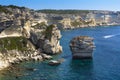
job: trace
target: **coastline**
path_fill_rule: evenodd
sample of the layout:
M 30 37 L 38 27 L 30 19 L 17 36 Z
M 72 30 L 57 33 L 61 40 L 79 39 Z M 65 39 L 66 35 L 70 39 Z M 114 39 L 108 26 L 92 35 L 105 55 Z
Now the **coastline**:
M 44 33 L 46 34 L 42 34 L 42 38 L 41 40 L 41 35 L 36 35 L 39 34 L 31 30 L 30 26 L 27 25 L 28 28 L 24 29 L 23 27 L 23 31 L 22 31 L 19 33 L 15 33 L 15 31 L 18 32 L 15 30 L 5 30 L 1 32 L 0 37 L 0 47 L 1 45 L 0 52 L 0 70 L 5 68 L 14 64 L 17 64 L 24 61 L 30 61 L 28 60 L 38 61 L 38 60 L 40 61 L 45 60 L 52 59 L 52 56 L 49 56 L 55 54 L 62 52 L 62 48 L 59 43 L 59 41 L 61 37 L 60 29 L 59 31 L 56 26 L 52 25 L 48 26 L 45 30 Z M 49 33 L 50 31 L 51 33 L 51 34 Z M 14 29 L 13 27 L 12 29 Z M 26 33 L 27 31 L 27 35 Z
M 17 64 L 21 62 L 26 61 L 32 60 L 37 61 L 37 60 L 41 61 L 45 58 L 43 57 L 41 52 L 38 51 L 40 50 L 35 50 L 31 52 L 30 51 L 20 52 L 22 51 L 14 50 L 8 51 L 10 50 L 6 51 L 10 53 L 12 52 L 13 53 L 17 53 L 16 57 L 9 57 L 5 60 L 2 60 L 2 59 L 3 55 L 0 53 L 0 56 L 2 56 L 0 61 L 0 70 L 1 70 L 7 67 L 11 66 L 11 64 Z M 104 25 L 100 26 L 95 26 L 81 27 L 77 28 L 75 27 L 72 29 L 63 29 L 66 30 L 70 30 L 79 29 L 88 28 L 101 27 L 107 27 L 116 26 L 120 26 L 118 25 Z M 26 55 L 21 55 L 21 53 L 26 53 L 26 52 L 28 53 L 27 57 Z M 50 60 L 52 57 L 53 56 L 46 55 L 44 56 L 48 56 Z M 12 37 L 14 36 L 9 36 Z M 17 37 L 19 37 L 18 35 Z
M 1 57 L 0 58 L 2 58 L 0 61 L 0 70 L 4 69 L 4 68 L 8 67 L 14 64 L 17 64 L 24 61 L 28 61 L 28 60 L 42 60 L 42 58 L 41 55 L 39 54 L 35 51 L 33 52 L 34 54 L 31 54 L 31 51 L 30 52 L 29 51 L 21 52 L 21 51 L 17 51 L 17 50 L 11 50 L 11 51 L 8 51 L 9 55 L 4 55 L 4 56 L 1 54 Z M 5 57 L 5 59 L 3 58 L 2 57 Z M 28 52 L 28 53 L 25 53 Z M 7 54 L 7 53 L 6 53 Z M 26 55 L 27 54 L 27 55 Z M 14 55 L 14 56 L 13 55 Z M 14 57 L 15 56 L 15 57 Z
M 90 28 L 103 27 L 107 27 L 116 26 L 120 26 L 120 24 L 116 24 L 118 25 L 100 25 L 92 26 L 80 27 L 75 28 L 77 27 L 67 28 L 65 28 L 60 31 L 64 30 L 62 31 L 67 30 L 68 30 L 81 29 L 86 28 Z
M 28 56 L 20 55 L 20 54 L 25 52 L 21 52 L 16 50 L 12 50 L 11 52 L 19 54 L 15 57 L 12 57 L 5 60 L 1 59 L 0 62 L 0 70 L 4 69 L 4 68 L 8 67 L 12 64 L 19 63 L 23 61 L 27 61 L 32 60 L 37 61 L 38 60 L 42 61 L 43 59 L 41 55 L 41 53 L 36 50 L 37 51 L 33 50 L 35 51 L 31 53 L 30 54 L 28 50 L 29 55 Z M 89 26 L 88 27 L 84 27 L 74 28 L 73 30 L 76 29 L 86 28 L 90 28 Z M 118 25 L 103 25 L 105 26 L 109 26 L 107 27 L 112 26 L 120 26 Z M 92 28 L 97 27 L 102 27 L 100 26 L 93 26 L 95 27 L 90 27 Z M 67 30 L 71 30 L 73 29 L 64 29 Z M 2 54 L 0 54 L 0 56 L 2 56 Z M 6 51 L 9 52 L 10 54 L 10 51 Z M 34 57 L 33 58 L 33 56 L 34 56 Z M 3 61 L 2 62 L 2 60 L 3 60 Z M 0 58 L 1 58 L 1 57 L 0 57 Z
M 1 54 L 0 53 L 0 58 L 1 58 L 3 59 L 1 59 L 0 60 L 0 70 L 4 70 L 3 69 L 13 65 L 16 64 L 18 64 L 25 61 L 40 61 L 52 59 L 52 56 L 44 54 L 44 53 L 39 52 L 39 50 L 36 50 L 32 51 L 34 50 L 30 51 L 31 50 L 27 51 L 22 51 L 12 50 L 8 51 L 9 55 L 6 55 L 6 59 L 4 59 L 2 57 L 4 56 Z
M 34 79 L 36 80 L 36 78 L 39 80 L 46 78 L 47 75 L 47 80 L 51 79 L 52 80 L 71 80 L 71 78 L 77 79 L 76 78 L 76 77 L 80 79 L 84 79 L 82 78 L 84 75 L 85 79 L 86 80 L 90 77 L 90 80 L 95 79 L 95 77 L 103 79 L 106 79 L 106 77 L 110 78 L 106 80 L 108 80 L 111 78 L 114 80 L 112 75 L 114 74 L 112 73 L 110 73 L 110 77 L 108 74 L 111 70 L 111 69 L 114 71 L 118 71 L 118 72 L 115 72 L 116 75 L 113 77 L 118 78 L 117 80 L 119 80 L 119 73 L 119 67 L 116 68 L 116 66 L 120 66 L 119 63 L 119 49 L 120 45 L 116 46 L 116 44 L 119 44 L 119 36 L 112 38 L 108 39 L 104 39 L 103 36 L 107 35 L 105 34 L 111 34 L 109 33 L 116 34 L 118 31 L 119 33 L 120 26 L 115 26 L 111 27 L 98 27 L 91 29 L 93 28 L 77 29 L 78 30 L 63 31 L 62 34 L 63 35 L 61 41 L 61 45 L 63 46 L 63 50 L 64 50 L 62 54 L 61 54 L 56 57 L 55 55 L 55 59 L 57 59 L 60 57 L 61 57 L 65 58 L 65 62 L 64 62 L 58 66 L 51 66 L 47 65 L 47 61 L 35 61 L 37 62 L 31 61 L 25 61 L 21 63 L 10 67 L 15 67 L 11 69 L 7 68 L 0 72 L 6 74 L 4 75 L 0 74 L 2 75 L 4 79 L 2 80 L 7 80 L 6 78 L 10 77 L 9 78 L 8 80 L 12 80 L 14 79 L 16 80 L 21 79 L 30 80 L 30 78 L 34 80 Z M 86 61 L 76 60 L 72 60 L 72 57 L 69 48 L 69 44 L 66 44 L 71 38 L 75 36 L 80 35 L 87 35 L 91 36 L 95 38 L 96 49 L 94 52 L 94 57 L 92 61 Z M 32 71 L 26 70 L 26 69 L 33 68 L 38 70 Z M 14 73 L 14 75 L 13 76 L 9 74 L 9 72 L 10 70 L 12 75 Z M 115 60 L 110 59 L 112 58 L 115 58 Z M 74 75 L 73 75 L 74 73 L 79 75 Z M 17 74 L 18 74 L 18 78 L 16 78 Z M 18 70 L 21 69 L 23 69 L 20 71 Z M 19 68 L 19 69 L 15 69 L 15 68 Z M 20 74 L 22 75 L 19 76 L 19 74 Z M 81 74 L 83 75 L 80 76 L 80 74 Z M 116 65 L 113 64 L 117 63 L 116 64 Z M 108 73 L 106 73 L 107 70 Z M 67 75 L 66 76 L 62 76 L 65 75 Z M 105 44 L 108 43 L 107 45 Z M 65 74 L 70 74 L 68 75 Z M 100 75 L 101 77 L 98 76 Z M 99 30 L 100 28 L 100 32 Z M 13 72 L 15 71 L 15 73 Z M 116 48 L 117 47 L 119 48 Z M 114 66 L 111 66 L 112 65 Z M 6 70 L 8 71 L 5 71 Z M 26 75 L 27 74 L 29 75 Z M 97 75 L 94 75 L 95 74 Z M 39 76 L 36 76 L 37 75 Z

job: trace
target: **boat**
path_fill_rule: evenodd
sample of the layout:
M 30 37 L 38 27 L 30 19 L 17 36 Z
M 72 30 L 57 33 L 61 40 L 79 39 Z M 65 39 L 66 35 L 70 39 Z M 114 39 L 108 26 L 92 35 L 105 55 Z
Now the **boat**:
M 52 60 L 48 62 L 49 65 L 56 66 L 62 63 L 56 60 Z

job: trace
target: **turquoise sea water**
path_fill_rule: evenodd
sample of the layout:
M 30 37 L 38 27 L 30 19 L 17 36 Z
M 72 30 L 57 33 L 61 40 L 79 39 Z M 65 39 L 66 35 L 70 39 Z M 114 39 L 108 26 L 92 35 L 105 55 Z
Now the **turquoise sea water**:
M 61 44 L 63 47 L 63 53 L 55 56 L 53 57 L 56 59 L 64 58 L 65 60 L 61 65 L 57 66 L 49 66 L 47 63 L 47 61 L 39 62 L 35 62 L 29 61 L 31 62 L 25 62 L 15 66 L 16 68 L 11 69 L 11 71 L 5 70 L 0 72 L 0 80 L 120 80 L 120 34 L 120 26 L 113 26 L 111 27 L 103 27 L 89 28 L 85 28 L 73 30 L 62 31 L 62 35 Z M 72 60 L 70 48 L 69 50 L 69 41 L 74 37 L 80 35 L 86 35 L 90 36 L 94 38 L 95 46 L 96 46 L 95 50 L 93 54 L 93 60 Z M 27 70 L 26 68 L 36 68 L 36 70 L 34 71 Z

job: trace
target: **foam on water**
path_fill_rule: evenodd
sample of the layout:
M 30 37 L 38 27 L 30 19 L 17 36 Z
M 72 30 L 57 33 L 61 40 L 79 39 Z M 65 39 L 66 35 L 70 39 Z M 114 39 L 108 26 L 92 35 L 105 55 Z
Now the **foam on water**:
M 105 38 L 105 39 L 114 37 L 118 35 L 120 35 L 120 34 L 117 34 L 113 35 L 107 35 L 102 37 Z
M 116 36 L 114 35 L 106 35 L 108 36 L 103 36 L 103 38 L 110 38 Z

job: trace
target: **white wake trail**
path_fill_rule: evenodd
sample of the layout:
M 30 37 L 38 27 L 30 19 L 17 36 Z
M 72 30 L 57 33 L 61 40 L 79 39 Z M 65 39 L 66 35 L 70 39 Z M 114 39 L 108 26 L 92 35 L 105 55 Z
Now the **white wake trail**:
M 105 39 L 114 37 L 118 35 L 120 35 L 120 34 L 117 34 L 113 35 L 107 35 L 102 37 L 105 38 Z

